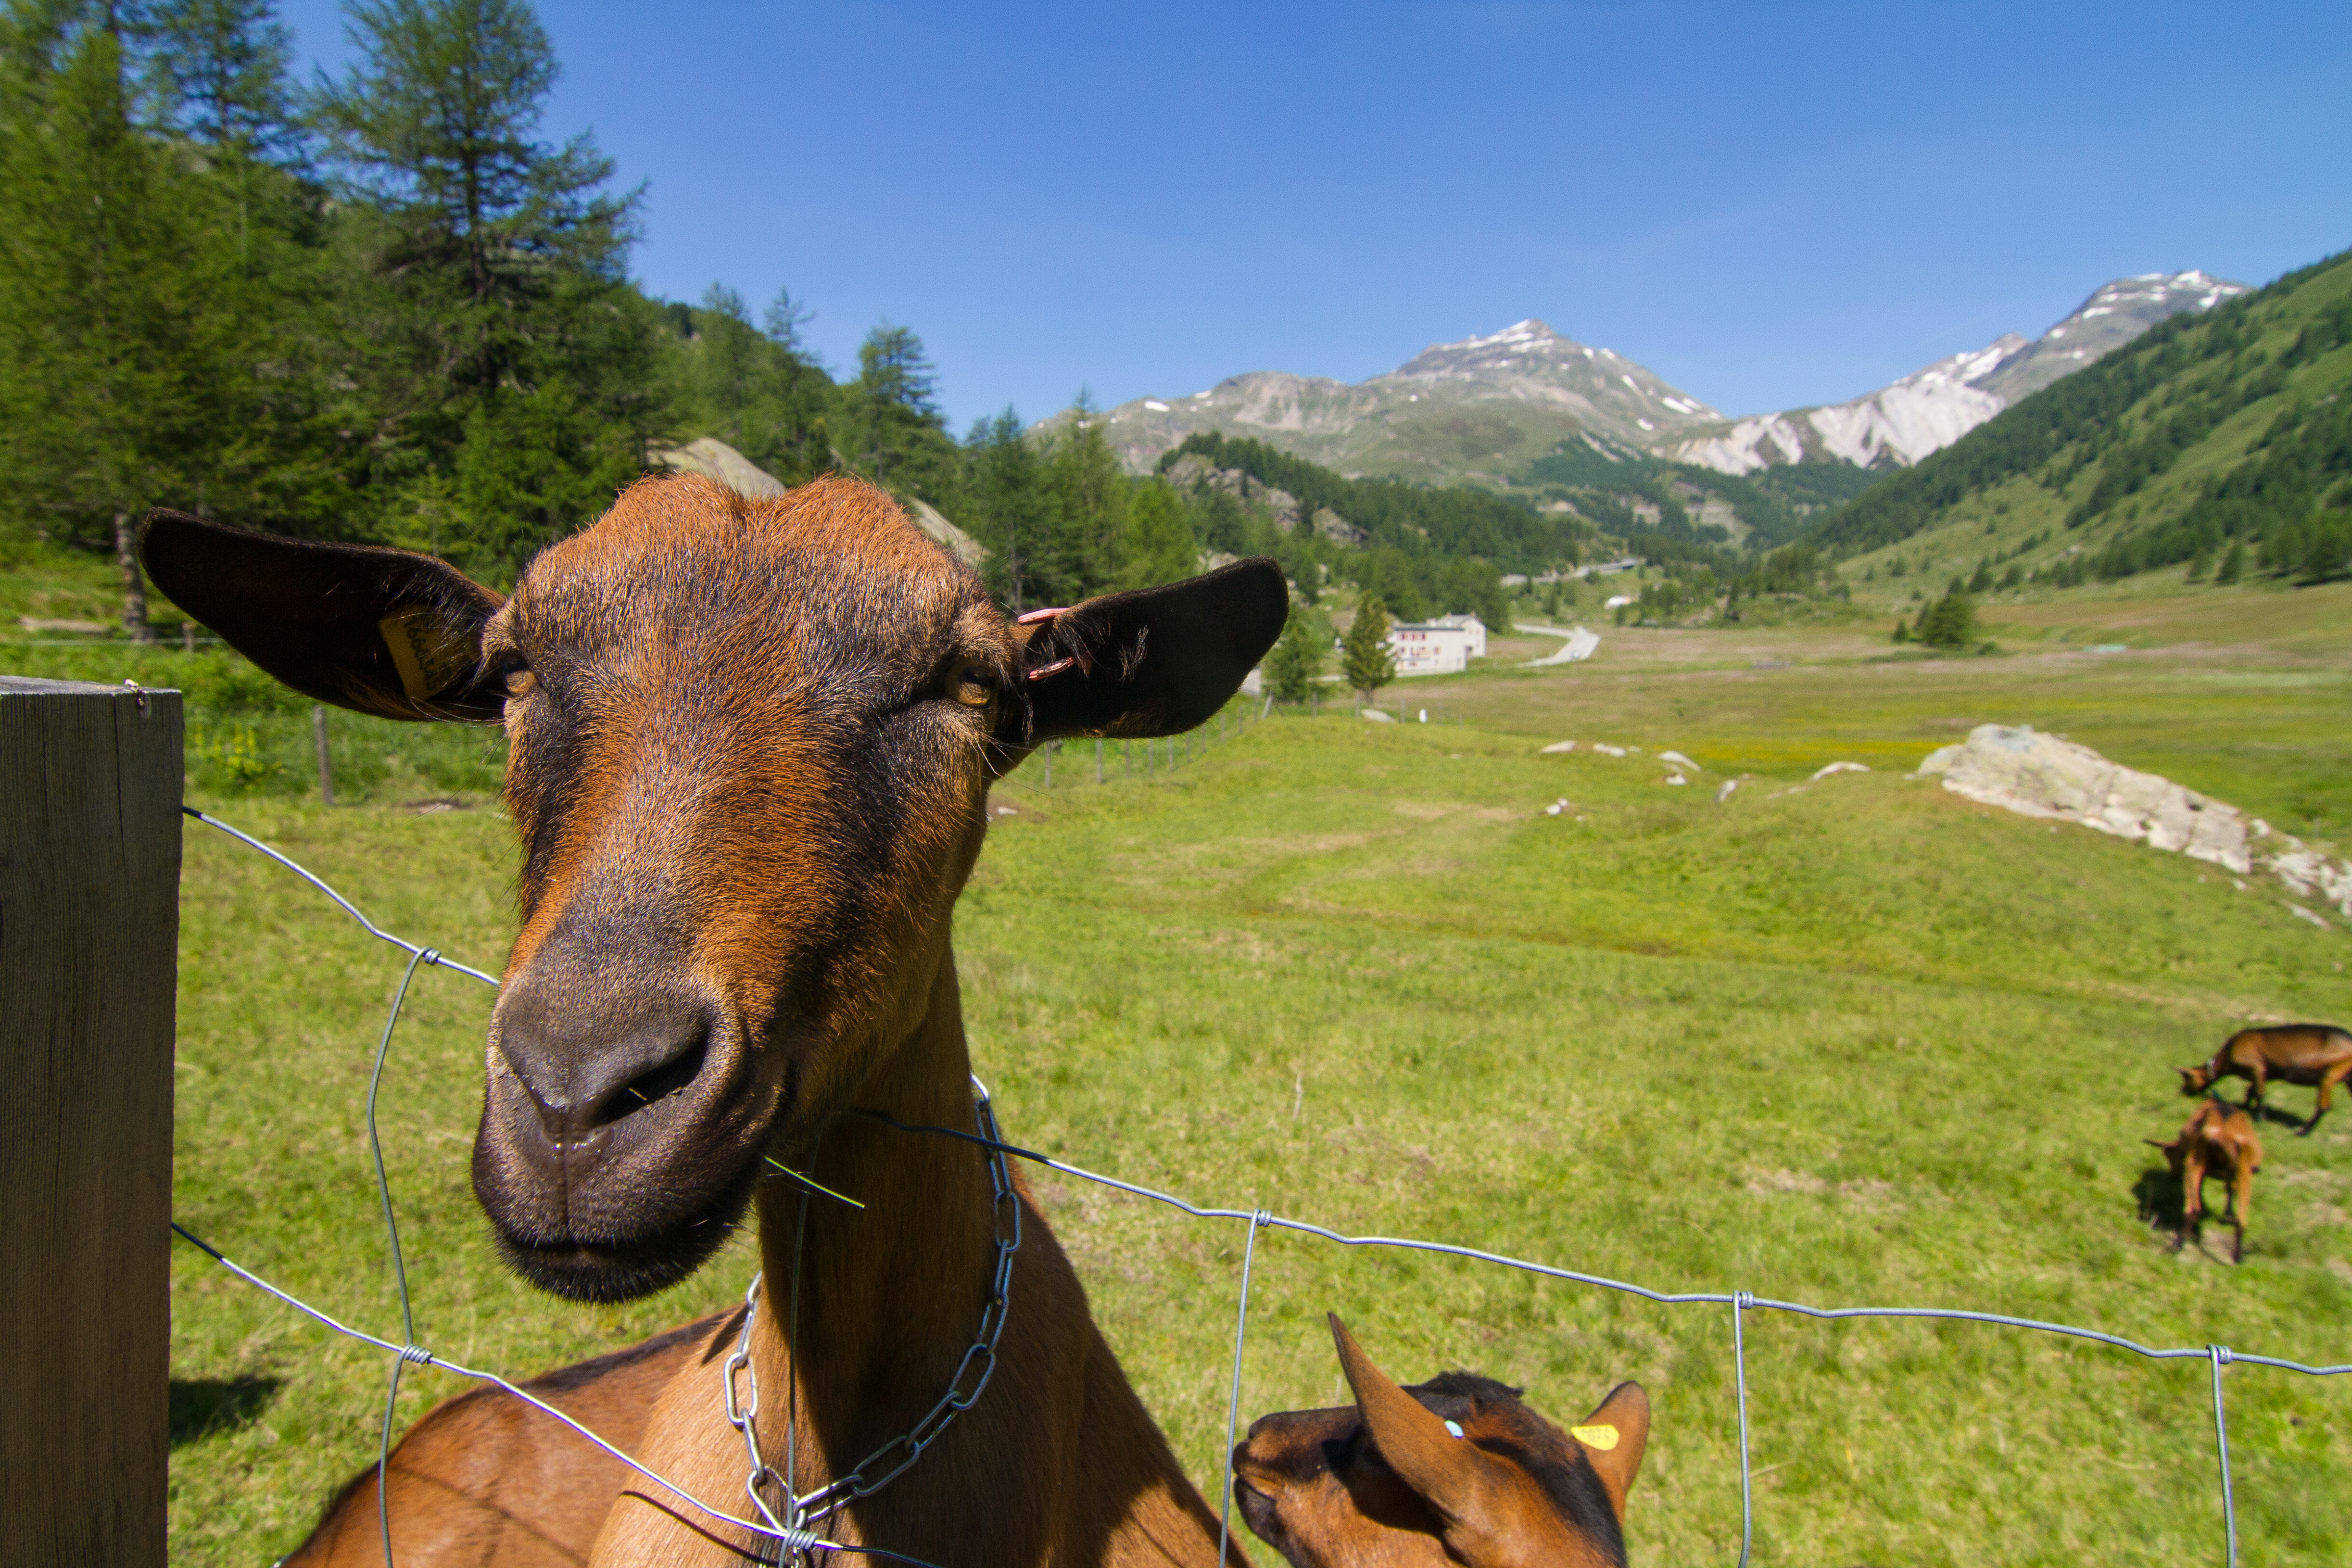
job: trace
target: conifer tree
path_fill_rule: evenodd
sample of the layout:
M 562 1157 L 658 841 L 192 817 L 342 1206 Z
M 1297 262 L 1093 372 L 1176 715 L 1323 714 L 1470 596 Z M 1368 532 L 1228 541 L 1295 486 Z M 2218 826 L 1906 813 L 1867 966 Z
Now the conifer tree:
M 1325 662 L 1328 630 L 1318 630 L 1305 614 L 1294 608 L 1280 637 L 1265 662 L 1265 672 L 1271 694 L 1281 701 L 1295 703 L 1307 701 Z
M 558 147 L 535 137 L 558 68 L 544 31 L 525 0 L 349 0 L 346 14 L 359 63 L 317 93 L 313 111 L 353 213 L 352 236 L 372 287 L 350 301 L 344 348 L 380 436 L 366 458 L 413 521 L 451 499 L 459 537 L 444 543 L 495 574 L 593 516 L 618 486 L 642 470 L 647 439 L 667 423 L 651 373 L 653 323 L 621 274 L 639 194 L 606 195 L 612 166 L 583 134 Z
M 941 505 L 951 500 L 960 465 L 937 401 L 936 373 L 919 337 L 911 329 L 885 322 L 869 331 L 859 351 L 860 374 L 846 391 L 858 445 L 851 457 L 876 484 Z
M 301 140 L 288 69 L 292 42 L 272 0 L 156 0 L 142 16 L 146 82 L 162 122 L 217 152 L 249 158 L 288 159 L 299 153 Z
M 1374 699 L 1379 689 L 1395 679 L 1394 658 L 1387 643 L 1391 620 L 1379 597 L 1367 597 L 1359 604 L 1356 616 L 1342 639 L 1343 674 L 1349 686 L 1362 693 L 1368 703 Z
M 1040 554 L 1050 549 L 1054 529 L 1054 503 L 1016 411 L 1009 405 L 997 416 L 976 422 L 966 442 L 965 455 L 971 469 L 967 527 L 991 552 L 982 571 L 992 591 L 1016 613 L 1037 604 L 1056 602 L 1045 598 L 1035 564 Z
M 1126 576 L 1129 552 L 1129 493 L 1131 487 L 1104 434 L 1103 422 L 1083 389 L 1073 407 L 1074 418 L 1046 442 L 1045 467 L 1056 503 L 1055 510 L 1059 528 L 1050 556 L 1051 591 L 1060 602 L 1069 603 L 1119 585 Z
M 1129 552 L 1121 585 L 1129 587 L 1149 586 L 1184 579 L 1197 571 L 1198 552 L 1185 500 L 1164 480 L 1154 477 L 1137 486 L 1129 506 Z
M 53 537 L 120 546 L 130 520 L 147 506 L 186 495 L 204 468 L 206 417 L 225 405 L 236 347 L 223 311 L 221 227 L 212 194 L 190 159 L 141 131 L 131 119 L 131 60 L 122 29 L 108 10 L 20 5 L 9 14 L 5 90 L 0 97 L 0 465 L 8 476 L 0 504 Z

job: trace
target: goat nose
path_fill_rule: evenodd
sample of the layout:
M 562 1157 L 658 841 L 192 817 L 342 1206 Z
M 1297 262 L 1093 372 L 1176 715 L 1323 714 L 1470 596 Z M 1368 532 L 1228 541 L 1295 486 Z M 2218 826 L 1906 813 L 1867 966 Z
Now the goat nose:
M 712 1022 L 704 1009 L 682 999 L 656 993 L 620 1002 L 570 1004 L 526 977 L 498 1009 L 497 1049 L 531 1100 L 545 1136 L 557 1146 L 580 1143 L 593 1133 L 690 1085 L 700 1072 L 708 1051 Z

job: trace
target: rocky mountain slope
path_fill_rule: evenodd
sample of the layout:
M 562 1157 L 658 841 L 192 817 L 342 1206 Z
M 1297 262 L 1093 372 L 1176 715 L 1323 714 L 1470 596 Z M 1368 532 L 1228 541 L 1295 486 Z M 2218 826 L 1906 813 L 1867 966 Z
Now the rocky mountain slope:
M 2115 580 L 2187 563 L 2195 580 L 2317 583 L 2352 574 L 2352 253 L 2298 270 L 2204 312 L 2177 317 L 2009 409 L 1916 466 L 1880 479 L 1851 502 L 1807 525 L 1806 541 L 1869 572 L 1936 574 L 1973 561 L 2013 567 L 2006 582 Z
M 2036 341 L 2007 333 L 1982 349 L 1948 357 L 1861 398 L 1832 405 L 1747 417 L 1687 438 L 1660 455 L 1730 474 L 1749 474 L 1770 467 L 1809 461 L 1837 461 L 1867 468 L 1908 466 L 1950 445 L 2010 405 L 2081 368 L 2174 314 L 2208 309 L 2249 289 L 2192 270 L 2172 275 L 2150 274 L 2108 283 Z
M 1588 435 L 1643 451 L 1722 423 L 1722 415 L 1612 349 L 1585 347 L 1538 321 L 1525 321 L 1494 334 L 1432 346 L 1398 369 L 1354 384 L 1271 371 L 1244 374 L 1186 397 L 1137 399 L 1108 411 L 1105 432 L 1130 472 L 1146 472 L 1190 434 L 1209 431 L 1259 439 L 1349 475 L 1397 477 L 1433 482 L 1497 481 L 1567 440 Z

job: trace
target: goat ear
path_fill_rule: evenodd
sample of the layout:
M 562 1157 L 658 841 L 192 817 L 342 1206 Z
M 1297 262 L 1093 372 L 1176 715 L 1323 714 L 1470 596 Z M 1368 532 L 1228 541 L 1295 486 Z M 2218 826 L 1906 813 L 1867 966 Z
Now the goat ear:
M 1344 1373 L 1368 1431 L 1381 1458 L 1397 1476 L 1430 1504 L 1446 1523 L 1449 1542 L 1459 1530 L 1483 1528 L 1491 1511 L 1486 1503 L 1496 1489 L 1491 1470 L 1500 1462 L 1447 1429 L 1444 1420 L 1423 1406 L 1372 1363 L 1335 1313 L 1328 1316 Z
M 503 689 L 482 668 L 479 652 L 482 626 L 505 600 L 436 558 L 384 547 L 297 541 L 238 529 L 169 510 L 156 510 L 142 524 L 141 551 L 148 574 L 172 600 L 277 679 L 318 700 L 390 719 L 498 721 L 503 713 Z
M 1288 609 L 1287 589 L 1280 570 L 1271 559 L 1255 557 L 1184 582 L 1094 598 L 1068 609 L 1033 613 L 1019 624 L 1024 637 L 1018 675 L 1026 706 L 1025 732 L 1005 738 L 1020 745 L 1073 735 L 1147 738 L 1181 732 L 1207 721 L 1230 699 L 1281 632 Z
M 2182 1079 L 2182 1094 L 2192 1095 L 2200 1091 L 2204 1086 L 2201 1080 L 2201 1068 L 2191 1067 L 2188 1068 L 2176 1068 L 2176 1071 Z
M 1651 1411 L 1644 1389 L 1630 1381 L 1617 1386 L 1585 1421 L 1570 1428 L 1569 1435 L 1583 1447 L 1588 1461 L 1605 1485 L 1612 1510 L 1622 1526 L 1625 1516 L 1627 1497 L 1644 1453 Z

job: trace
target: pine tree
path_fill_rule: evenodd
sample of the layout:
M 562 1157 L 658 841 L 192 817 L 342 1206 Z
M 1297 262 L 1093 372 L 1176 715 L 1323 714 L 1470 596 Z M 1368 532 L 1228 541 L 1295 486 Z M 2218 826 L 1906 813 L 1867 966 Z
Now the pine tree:
M 244 158 L 286 160 L 299 155 L 302 143 L 288 71 L 292 42 L 272 0 L 157 0 L 145 12 L 139 29 L 144 44 L 146 82 L 163 123 L 218 152 Z
M 346 15 L 360 62 L 316 95 L 315 110 L 349 206 L 347 236 L 366 284 L 345 301 L 344 348 L 362 413 L 378 435 L 366 452 L 373 487 L 397 494 L 396 534 L 446 496 L 455 496 L 458 551 L 495 574 L 593 515 L 643 466 L 647 440 L 668 425 L 653 367 L 653 319 L 621 273 L 639 194 L 604 195 L 613 167 L 584 135 L 556 147 L 535 137 L 558 68 L 544 31 L 525 0 L 351 0 Z
M 186 499 L 206 465 L 207 416 L 228 405 L 237 356 L 234 320 L 223 310 L 229 265 L 216 195 L 192 160 L 133 124 L 127 42 L 110 14 L 58 7 L 45 16 L 11 16 L 6 89 L 0 97 L 0 464 L 8 477 L 0 501 L 23 522 L 73 542 L 119 545 L 130 519 L 150 504 Z
M 1367 596 L 1360 604 L 1354 619 L 1342 639 L 1343 674 L 1349 686 L 1362 693 L 1368 702 L 1374 699 L 1379 689 L 1396 679 L 1393 654 L 1387 643 L 1391 620 L 1380 598 Z
M 1122 581 L 1124 587 L 1141 587 L 1178 581 L 1195 574 L 1199 552 L 1183 498 L 1163 480 L 1155 477 L 1137 486 L 1129 506 L 1130 549 Z
M 793 299 L 788 289 L 781 288 L 763 313 L 762 331 L 782 359 L 783 377 L 778 461 L 772 470 L 794 484 L 834 468 L 830 422 L 835 390 L 830 376 L 804 341 L 802 331 L 814 316 Z
M 1125 580 L 1130 550 L 1129 493 L 1131 487 L 1104 434 L 1103 421 L 1083 390 L 1073 408 L 1075 417 L 1046 441 L 1045 460 L 1047 480 L 1055 494 L 1058 531 L 1050 554 L 1054 595 L 1066 604 L 1119 585 Z
M 960 466 L 937 402 L 936 373 L 919 337 L 908 328 L 884 323 L 870 331 L 859 351 L 860 374 L 847 390 L 857 446 L 851 457 L 875 483 L 940 505 L 950 498 Z
M 977 421 L 966 440 L 965 454 L 971 473 L 965 521 L 969 529 L 991 552 L 982 569 L 992 592 L 1016 613 L 1036 604 L 1050 603 L 1036 569 L 1038 556 L 1050 549 L 1055 528 L 1054 501 L 1015 409 L 1009 405 L 996 416 Z
M 2215 574 L 2214 582 L 2225 585 L 2237 584 L 2242 579 L 2245 565 L 2246 551 L 2242 541 L 2233 539 Z
M 1914 635 L 1920 643 L 1941 647 L 1961 647 L 1976 640 L 1978 630 L 1974 603 L 1966 594 L 1948 595 L 1922 611 Z
M 1328 631 L 1312 625 L 1308 616 L 1294 608 L 1280 637 L 1265 660 L 1264 668 L 1270 693 L 1279 700 L 1295 703 L 1307 701 L 1324 665 Z

